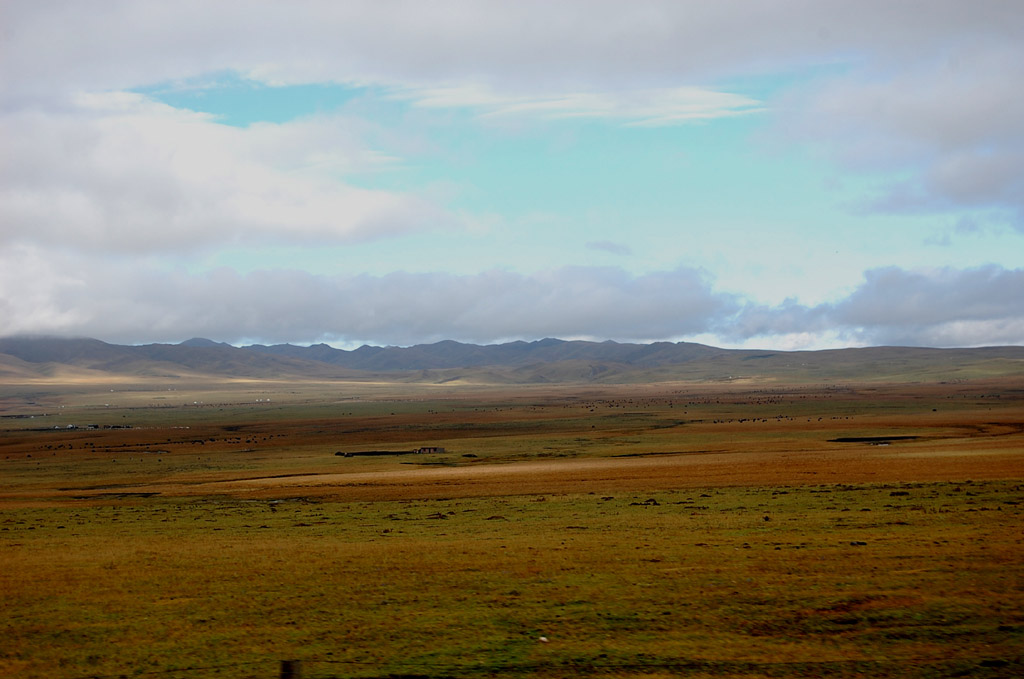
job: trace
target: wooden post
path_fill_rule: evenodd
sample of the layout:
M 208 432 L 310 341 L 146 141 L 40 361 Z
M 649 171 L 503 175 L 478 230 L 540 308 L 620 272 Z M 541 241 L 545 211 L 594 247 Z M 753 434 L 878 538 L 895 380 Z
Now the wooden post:
M 297 660 L 281 660 L 280 679 L 301 679 L 301 661 Z

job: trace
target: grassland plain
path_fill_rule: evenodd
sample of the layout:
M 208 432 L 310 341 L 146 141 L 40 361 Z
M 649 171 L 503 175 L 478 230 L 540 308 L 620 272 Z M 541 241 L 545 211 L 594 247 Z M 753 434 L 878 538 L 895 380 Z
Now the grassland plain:
M 27 677 L 275 677 L 280 659 L 301 659 L 304 677 L 449 676 L 765 677 L 784 676 L 1018 676 L 1024 668 L 1024 388 L 1017 378 L 944 384 L 575 386 L 507 388 L 244 382 L 168 386 L 153 382 L 66 386 L 37 383 L 4 387 L 0 459 L 0 587 L 6 612 L 0 633 L 0 674 Z M 445 454 L 342 457 L 337 452 L 409 449 L 427 444 L 445 446 Z

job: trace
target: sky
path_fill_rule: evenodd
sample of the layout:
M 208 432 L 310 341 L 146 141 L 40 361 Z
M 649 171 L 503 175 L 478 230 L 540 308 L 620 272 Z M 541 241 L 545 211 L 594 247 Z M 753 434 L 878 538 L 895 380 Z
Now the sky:
M 550 337 L 628 342 L 693 341 L 724 347 L 788 350 L 878 345 L 941 346 L 1024 345 L 1024 5 L 1014 0 L 548 1 L 103 1 L 6 0 L 0 4 L 0 335 L 86 336 L 119 343 L 177 342 L 196 336 L 237 344 L 411 345 L 448 339 L 483 344 Z

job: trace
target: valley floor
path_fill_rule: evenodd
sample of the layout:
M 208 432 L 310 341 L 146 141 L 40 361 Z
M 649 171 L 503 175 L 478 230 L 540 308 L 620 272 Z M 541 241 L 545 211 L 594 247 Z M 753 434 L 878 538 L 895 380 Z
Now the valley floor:
M 758 677 L 779 676 L 1018 676 L 1024 667 L 1024 386 L 1016 379 L 951 384 L 771 385 L 666 384 L 622 387 L 441 388 L 416 385 L 243 382 L 226 384 L 8 385 L 0 389 L 0 586 L 7 614 L 0 626 L 0 675 L 27 677 L 275 677 L 282 659 L 302 660 L 303 677 L 446 676 Z M 413 449 L 439 445 L 443 454 L 344 457 L 345 452 Z

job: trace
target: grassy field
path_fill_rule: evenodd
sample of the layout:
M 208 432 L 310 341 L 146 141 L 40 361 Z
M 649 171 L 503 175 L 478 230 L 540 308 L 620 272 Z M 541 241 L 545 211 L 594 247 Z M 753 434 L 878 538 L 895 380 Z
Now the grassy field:
M 0 675 L 26 677 L 277 677 L 280 659 L 299 659 L 305 677 L 451 676 L 734 677 L 845 676 L 885 677 L 1020 676 L 1024 666 L 1024 383 L 1005 379 L 942 384 L 772 385 L 661 384 L 657 386 L 509 388 L 257 383 L 203 384 L 7 385 L 0 394 L 0 588 L 6 613 L 0 631 Z M 334 453 L 409 449 L 441 444 L 445 454 L 343 457 Z

